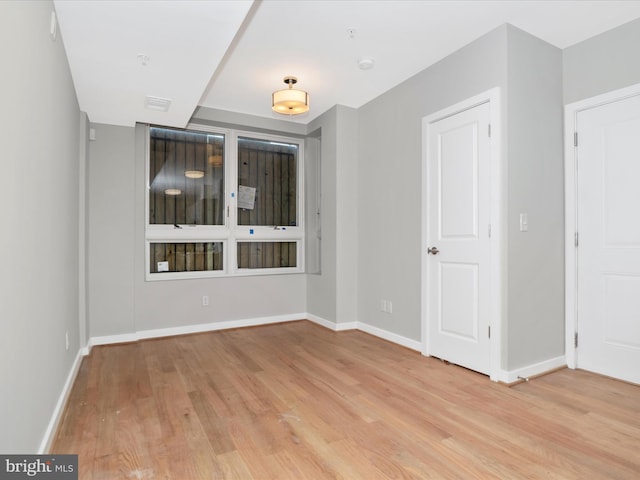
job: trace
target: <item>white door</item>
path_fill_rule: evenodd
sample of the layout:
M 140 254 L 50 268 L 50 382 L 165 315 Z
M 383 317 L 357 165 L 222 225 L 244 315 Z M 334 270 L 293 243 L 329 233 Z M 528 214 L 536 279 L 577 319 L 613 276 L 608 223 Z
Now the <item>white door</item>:
M 489 133 L 490 103 L 485 103 L 427 125 L 427 206 L 427 287 L 427 350 L 428 354 L 488 375 L 491 367 L 489 328 L 491 278 L 490 257 L 490 207 L 491 195 L 490 140 Z
M 576 149 L 577 167 L 577 227 L 578 235 L 577 262 L 577 319 L 578 347 L 576 351 L 576 365 L 580 368 L 640 384 L 640 96 L 637 95 L 578 112 L 576 118 L 578 145 Z

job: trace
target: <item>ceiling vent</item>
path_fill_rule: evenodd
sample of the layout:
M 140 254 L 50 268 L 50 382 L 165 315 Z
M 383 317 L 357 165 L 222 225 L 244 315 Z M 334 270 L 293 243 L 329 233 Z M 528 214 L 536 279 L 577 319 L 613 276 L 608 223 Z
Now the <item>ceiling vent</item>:
M 160 111 L 167 112 L 171 104 L 171 100 L 163 98 L 151 96 L 145 96 L 145 108 Z

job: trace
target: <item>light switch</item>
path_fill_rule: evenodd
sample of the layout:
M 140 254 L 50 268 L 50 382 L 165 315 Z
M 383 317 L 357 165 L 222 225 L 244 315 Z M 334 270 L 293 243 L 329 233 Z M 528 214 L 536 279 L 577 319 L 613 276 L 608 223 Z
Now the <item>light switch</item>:
M 520 231 L 523 232 L 527 232 L 528 230 L 528 214 L 526 213 L 521 213 L 520 216 Z

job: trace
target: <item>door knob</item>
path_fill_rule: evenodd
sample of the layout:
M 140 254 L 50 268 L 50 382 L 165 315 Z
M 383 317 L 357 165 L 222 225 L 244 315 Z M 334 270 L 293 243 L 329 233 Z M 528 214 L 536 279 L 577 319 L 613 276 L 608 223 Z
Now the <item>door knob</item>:
M 432 247 L 428 249 L 428 254 L 435 255 L 439 253 L 439 251 L 437 247 Z

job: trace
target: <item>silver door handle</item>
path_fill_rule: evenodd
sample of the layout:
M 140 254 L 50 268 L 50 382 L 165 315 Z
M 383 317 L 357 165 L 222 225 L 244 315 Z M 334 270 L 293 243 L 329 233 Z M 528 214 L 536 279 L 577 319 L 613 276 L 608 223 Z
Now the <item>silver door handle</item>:
M 432 247 L 428 249 L 428 254 L 435 255 L 436 255 L 440 252 L 439 251 L 437 247 Z

